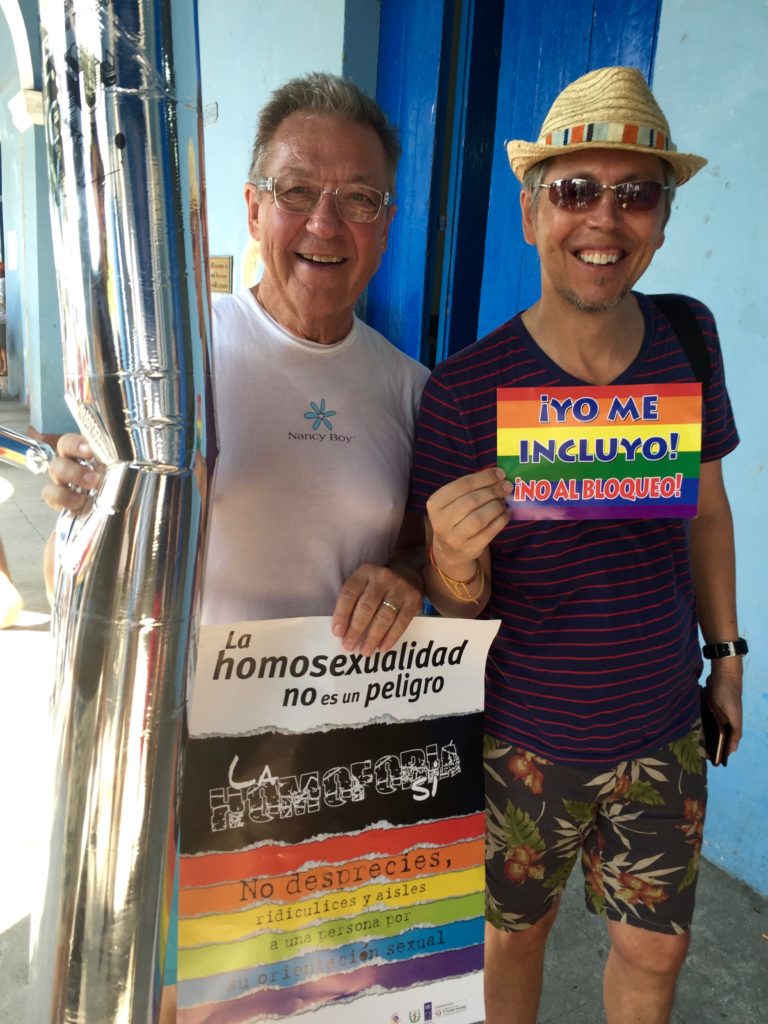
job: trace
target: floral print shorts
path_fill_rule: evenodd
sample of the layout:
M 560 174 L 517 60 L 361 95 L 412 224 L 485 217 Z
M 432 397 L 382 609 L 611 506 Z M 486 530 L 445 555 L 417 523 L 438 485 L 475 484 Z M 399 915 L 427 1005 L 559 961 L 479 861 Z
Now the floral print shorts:
M 585 881 L 587 907 L 594 913 L 651 930 L 675 934 L 687 931 L 692 917 L 706 805 L 706 764 L 698 722 L 689 734 L 650 754 L 606 768 L 557 765 L 539 756 L 486 736 L 484 751 L 486 787 L 486 918 L 493 926 L 506 931 L 523 930 L 545 915 L 562 890 L 580 852 Z

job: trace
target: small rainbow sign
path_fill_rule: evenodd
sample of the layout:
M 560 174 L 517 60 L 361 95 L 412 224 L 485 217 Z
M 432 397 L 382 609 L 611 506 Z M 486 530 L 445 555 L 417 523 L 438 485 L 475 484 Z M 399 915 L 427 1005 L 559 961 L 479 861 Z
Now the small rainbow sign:
M 515 489 L 508 500 L 515 519 L 691 518 L 696 515 L 700 467 L 702 400 L 700 383 L 628 386 L 584 386 L 564 388 L 497 388 L 497 458 Z

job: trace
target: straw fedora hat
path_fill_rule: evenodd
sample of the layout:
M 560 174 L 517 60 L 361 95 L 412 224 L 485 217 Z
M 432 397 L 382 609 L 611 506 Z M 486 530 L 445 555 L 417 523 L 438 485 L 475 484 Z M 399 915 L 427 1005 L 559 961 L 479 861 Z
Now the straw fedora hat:
M 507 141 L 506 148 L 512 170 L 521 182 L 526 171 L 535 164 L 552 157 L 583 149 L 615 149 L 656 154 L 672 166 L 678 185 L 683 184 L 708 162 L 702 157 L 678 152 L 671 140 L 668 122 L 639 70 L 628 67 L 611 67 L 595 70 L 581 77 L 566 87 L 555 100 L 542 126 L 538 140 L 533 143 L 521 140 Z

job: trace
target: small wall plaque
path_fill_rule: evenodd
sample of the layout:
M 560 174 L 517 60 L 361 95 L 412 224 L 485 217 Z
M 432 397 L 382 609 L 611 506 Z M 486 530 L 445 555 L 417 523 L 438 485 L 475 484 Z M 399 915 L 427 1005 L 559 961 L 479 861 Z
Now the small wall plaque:
M 233 281 L 233 256 L 211 256 L 209 262 L 210 267 L 211 287 L 212 292 L 221 293 L 231 293 Z

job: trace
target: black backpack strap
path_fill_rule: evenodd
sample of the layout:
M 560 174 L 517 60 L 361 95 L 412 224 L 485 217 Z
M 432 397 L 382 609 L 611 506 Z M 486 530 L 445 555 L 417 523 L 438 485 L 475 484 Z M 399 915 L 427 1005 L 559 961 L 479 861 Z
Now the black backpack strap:
M 711 366 L 707 346 L 698 320 L 683 296 L 676 294 L 655 294 L 649 296 L 668 320 L 679 340 L 696 378 L 702 385 L 702 393 L 705 400 L 707 396 L 711 377 Z

